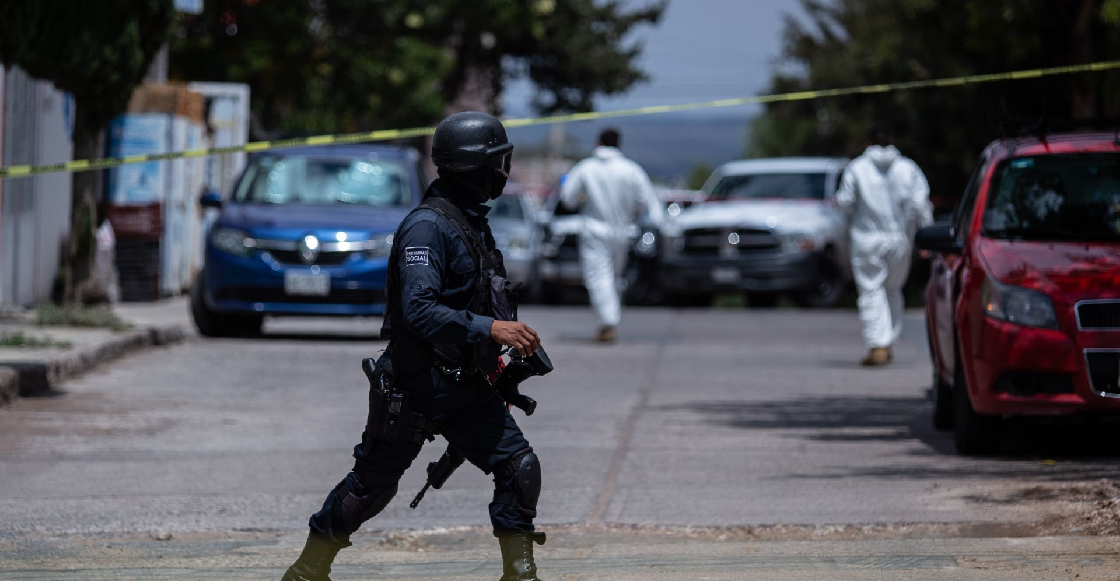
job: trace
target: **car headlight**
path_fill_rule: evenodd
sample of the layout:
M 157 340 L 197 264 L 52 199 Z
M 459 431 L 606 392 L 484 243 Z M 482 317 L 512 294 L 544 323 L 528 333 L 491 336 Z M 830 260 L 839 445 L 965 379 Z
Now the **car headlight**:
M 394 234 L 379 236 L 375 236 L 369 240 L 363 243 L 363 247 L 364 255 L 368 258 L 381 258 L 389 256 L 392 246 Z
M 1051 329 L 1058 329 L 1055 311 L 1051 299 L 1040 292 L 1011 286 L 1002 285 L 990 279 L 986 279 L 982 288 L 981 298 L 985 313 L 992 318 L 1021 325 Z
M 656 254 L 658 241 L 655 233 L 651 231 L 646 231 L 634 242 L 634 250 L 636 254 L 647 257 Z
M 217 248 L 223 251 L 240 256 L 249 256 L 256 245 L 256 241 L 245 232 L 239 229 L 224 227 L 219 227 L 214 229 L 211 235 L 211 242 Z
M 817 249 L 817 243 L 811 236 L 800 233 L 795 233 L 791 234 L 776 234 L 781 244 L 782 251 L 786 253 L 794 253 L 811 252 Z

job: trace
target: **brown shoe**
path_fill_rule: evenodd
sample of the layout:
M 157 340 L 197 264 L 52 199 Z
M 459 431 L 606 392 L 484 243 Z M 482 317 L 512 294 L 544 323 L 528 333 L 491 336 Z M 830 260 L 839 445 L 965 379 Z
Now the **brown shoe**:
M 861 361 L 861 365 L 866 366 L 882 366 L 888 364 L 891 359 L 890 348 L 879 347 L 877 348 L 872 348 L 866 357 Z
M 612 326 L 603 326 L 598 331 L 594 337 L 594 342 L 609 343 L 613 343 L 616 339 L 616 329 Z

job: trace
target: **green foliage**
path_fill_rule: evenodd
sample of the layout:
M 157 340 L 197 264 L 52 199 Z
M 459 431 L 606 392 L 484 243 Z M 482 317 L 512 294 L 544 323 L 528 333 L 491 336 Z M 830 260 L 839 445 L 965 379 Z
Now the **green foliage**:
M 82 0 L 4 0 L 0 5 L 0 61 L 7 65 L 18 65 L 33 77 L 47 80 L 74 96 L 80 113 L 90 125 L 100 128 L 125 108 L 133 90 L 143 78 L 152 59 L 166 38 L 174 15 L 173 0 L 101 0 L 97 2 Z
M 250 84 L 256 129 L 293 133 L 353 131 L 414 123 L 439 117 L 443 105 L 436 79 L 448 71 L 448 57 L 441 47 L 401 34 L 408 2 L 333 0 L 329 2 L 288 1 L 208 0 L 202 16 L 182 16 L 171 44 L 171 75 L 181 79 L 241 82 Z
M 783 55 L 803 73 L 774 75 L 770 90 L 781 92 L 933 78 L 1071 64 L 1120 58 L 1120 40 L 1107 23 L 1120 9 L 1113 0 L 1070 0 L 1063 2 L 1038 2 L 1031 0 L 841 0 L 833 2 L 801 0 L 808 19 L 786 18 Z M 983 146 L 1001 133 L 991 114 L 1004 106 L 1015 118 L 1038 119 L 1044 112 L 1051 117 L 1117 116 L 1120 111 L 1120 75 L 1097 73 L 1002 83 L 769 104 L 764 115 L 754 122 L 748 152 L 751 156 L 857 154 L 863 149 L 865 129 L 875 120 L 884 120 L 894 126 L 898 147 L 926 170 L 934 197 L 957 197 Z
M 71 304 L 59 305 L 47 303 L 40 306 L 36 311 L 36 324 L 42 326 L 65 326 L 106 328 L 116 331 L 129 330 L 133 326 L 122 319 L 108 307 L 100 306 L 89 306 L 78 304 Z
M 55 348 L 68 349 L 72 347 L 72 342 L 65 340 L 57 340 L 50 337 L 41 337 L 28 335 L 21 331 L 10 332 L 0 331 L 0 348 Z
M 641 46 L 624 43 L 624 37 L 637 25 L 656 22 L 665 5 L 626 11 L 619 2 L 596 3 L 591 0 L 436 0 L 420 3 L 398 0 L 207 0 L 202 16 L 181 16 L 172 44 L 171 73 L 176 78 L 249 83 L 251 90 L 256 133 L 298 133 L 352 131 L 432 123 L 443 115 L 446 106 L 466 92 L 476 92 L 493 110 L 507 78 L 527 75 L 540 89 L 534 104 L 542 111 L 589 110 L 595 95 L 620 93 L 646 77 L 634 64 Z
M 0 0 L 0 62 L 7 66 L 19 66 L 33 77 L 50 81 L 59 89 L 70 93 L 75 99 L 74 159 L 98 158 L 103 154 L 98 136 L 112 118 L 124 111 L 135 87 L 142 81 L 153 59 L 166 39 L 175 14 L 173 0 Z M 101 177 L 98 172 L 79 172 L 72 175 L 70 232 L 62 267 L 66 300 L 80 301 L 89 286 L 92 269 L 94 230 L 99 220 L 96 208 Z
M 700 190 L 704 184 L 714 171 L 712 167 L 706 163 L 702 162 L 697 162 L 691 169 L 687 177 L 686 186 L 689 190 Z

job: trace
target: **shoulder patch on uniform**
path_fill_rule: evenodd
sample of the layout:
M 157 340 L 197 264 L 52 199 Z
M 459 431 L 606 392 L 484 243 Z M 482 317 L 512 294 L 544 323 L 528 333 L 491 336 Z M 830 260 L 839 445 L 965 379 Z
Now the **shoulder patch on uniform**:
M 429 247 L 406 247 L 405 252 L 406 266 L 423 265 L 429 265 Z

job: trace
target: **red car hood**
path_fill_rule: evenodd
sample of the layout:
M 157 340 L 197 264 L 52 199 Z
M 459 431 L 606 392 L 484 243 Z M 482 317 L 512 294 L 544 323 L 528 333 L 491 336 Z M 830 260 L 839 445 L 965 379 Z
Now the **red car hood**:
M 1037 290 L 1045 293 L 1055 300 L 1070 303 L 1085 299 L 1120 297 L 1120 244 L 1022 241 L 982 239 L 979 247 L 980 253 L 992 276 L 1001 283 Z

